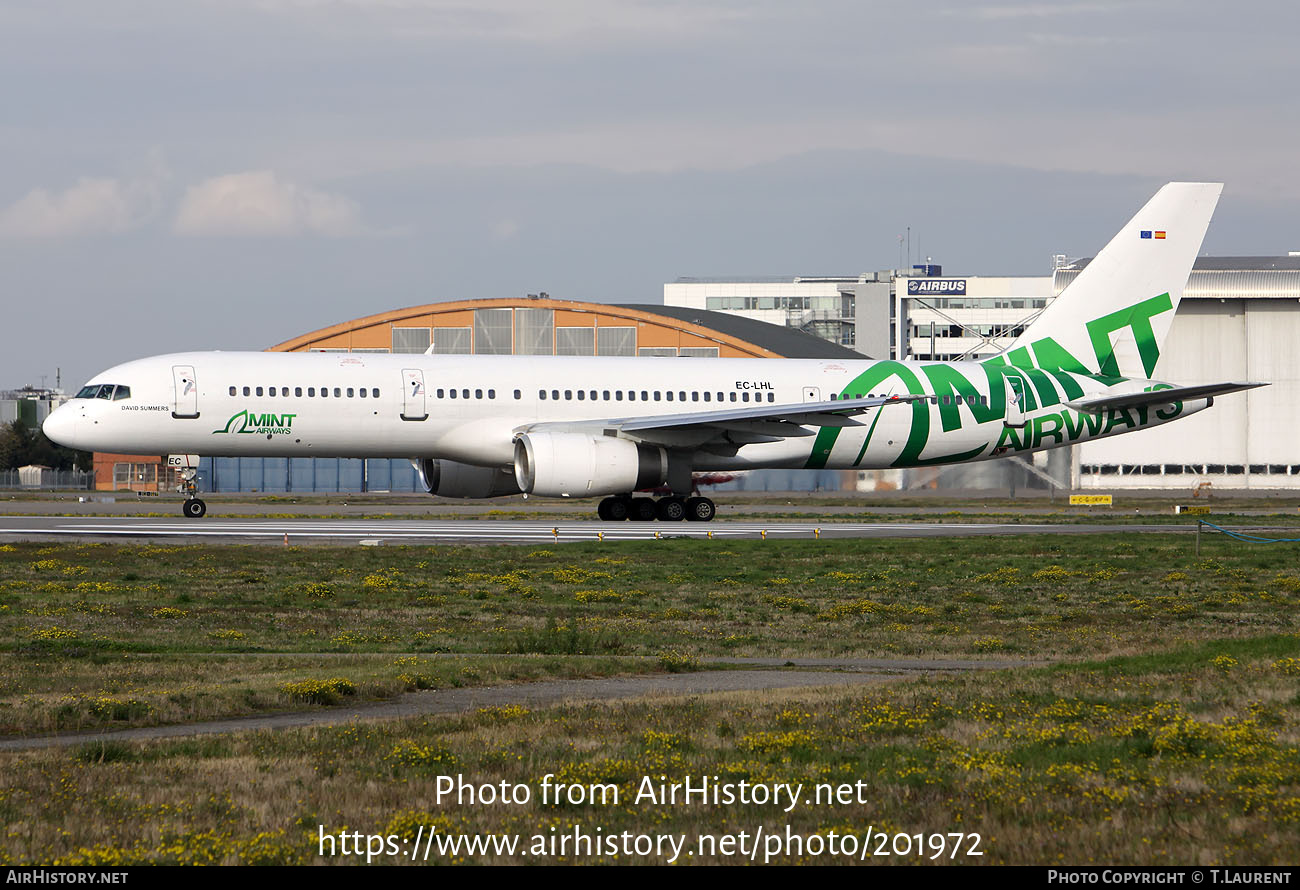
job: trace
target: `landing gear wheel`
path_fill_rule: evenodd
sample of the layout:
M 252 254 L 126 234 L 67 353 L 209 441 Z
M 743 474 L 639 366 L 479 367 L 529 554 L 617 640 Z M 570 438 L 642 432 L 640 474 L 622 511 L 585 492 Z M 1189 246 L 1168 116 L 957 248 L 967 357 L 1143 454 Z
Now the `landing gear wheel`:
M 202 518 L 206 513 L 206 505 L 203 500 L 196 498 L 191 498 L 184 501 L 182 509 L 183 515 L 189 518 L 195 519 Z
M 597 509 L 598 517 L 603 521 L 623 521 L 628 519 L 629 509 L 628 499 L 623 497 L 607 497 L 600 502 Z
M 657 511 L 655 501 L 650 498 L 630 498 L 629 503 L 630 512 L 628 518 L 634 521 L 646 522 L 655 520 Z
M 716 511 L 715 505 L 710 499 L 702 497 L 692 497 L 686 501 L 686 519 L 690 521 L 708 522 L 714 518 Z
M 683 498 L 675 497 L 666 497 L 659 500 L 656 504 L 656 515 L 659 520 L 673 522 L 682 520 L 686 518 L 686 503 Z

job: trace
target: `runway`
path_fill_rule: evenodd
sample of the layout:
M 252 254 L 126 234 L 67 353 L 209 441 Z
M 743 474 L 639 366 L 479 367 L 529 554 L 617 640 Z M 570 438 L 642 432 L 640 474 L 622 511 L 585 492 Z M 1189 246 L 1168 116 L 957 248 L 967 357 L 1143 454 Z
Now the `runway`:
M 209 518 L 192 520 L 146 517 L 88 517 L 0 516 L 0 541 L 42 541 L 74 539 L 95 541 L 122 540 L 201 542 L 323 544 L 334 543 L 381 544 L 520 544 L 669 539 L 763 539 L 767 540 L 857 538 L 956 537 L 1041 534 L 1191 532 L 1196 526 L 999 523 L 844 523 L 727 521 L 663 523 L 610 523 L 591 520 L 541 521 L 507 520 L 385 520 Z

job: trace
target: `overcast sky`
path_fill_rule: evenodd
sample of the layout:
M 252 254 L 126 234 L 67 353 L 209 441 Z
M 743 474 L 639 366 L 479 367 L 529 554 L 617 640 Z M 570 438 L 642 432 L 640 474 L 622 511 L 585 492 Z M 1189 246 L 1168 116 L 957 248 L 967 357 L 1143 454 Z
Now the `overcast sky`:
M 141 355 L 186 349 L 258 348 L 349 318 L 424 302 L 533 293 L 606 302 L 659 302 L 663 283 L 684 275 L 851 274 L 898 265 L 899 235 L 911 226 L 912 246 L 956 274 L 1048 274 L 1051 254 L 1091 255 L 1163 181 L 1202 178 L 1228 184 L 1204 247 L 1211 254 L 1275 254 L 1300 249 L 1299 5 L 1292 2 L 949 2 L 642 0 L 4 0 L 0 7 L 0 285 L 5 313 L 0 388 L 53 381 L 58 366 L 68 390 L 104 367 Z

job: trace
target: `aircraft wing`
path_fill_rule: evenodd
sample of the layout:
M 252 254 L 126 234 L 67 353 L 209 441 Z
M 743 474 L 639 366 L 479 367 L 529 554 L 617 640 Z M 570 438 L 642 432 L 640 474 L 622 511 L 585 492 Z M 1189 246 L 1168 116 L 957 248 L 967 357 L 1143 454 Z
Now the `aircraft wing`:
M 1191 386 L 1173 387 L 1154 390 L 1107 395 L 1089 399 L 1067 402 L 1068 406 L 1084 412 L 1096 412 L 1114 408 L 1136 407 L 1205 398 L 1270 385 L 1262 382 L 1232 382 Z
M 519 428 L 516 432 L 545 431 L 597 432 L 601 434 L 626 434 L 631 438 L 672 447 L 697 447 L 714 440 L 734 445 L 776 441 L 789 437 L 803 437 L 815 435 L 804 427 L 844 427 L 862 425 L 853 417 L 872 409 L 924 400 L 930 396 L 905 394 L 789 404 L 754 404 L 743 407 L 690 412 L 677 414 L 535 423 Z

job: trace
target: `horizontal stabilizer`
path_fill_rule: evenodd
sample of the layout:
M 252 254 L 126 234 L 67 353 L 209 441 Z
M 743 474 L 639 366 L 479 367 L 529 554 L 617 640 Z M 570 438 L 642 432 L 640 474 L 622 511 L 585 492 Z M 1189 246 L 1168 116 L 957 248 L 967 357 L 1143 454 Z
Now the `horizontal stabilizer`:
M 1068 402 L 1069 406 L 1078 410 L 1088 412 L 1097 412 L 1115 408 L 1134 407 L 1200 399 L 1246 390 L 1268 385 L 1260 382 L 1236 382 L 1176 387 L 1107 395 L 1095 398 Z

